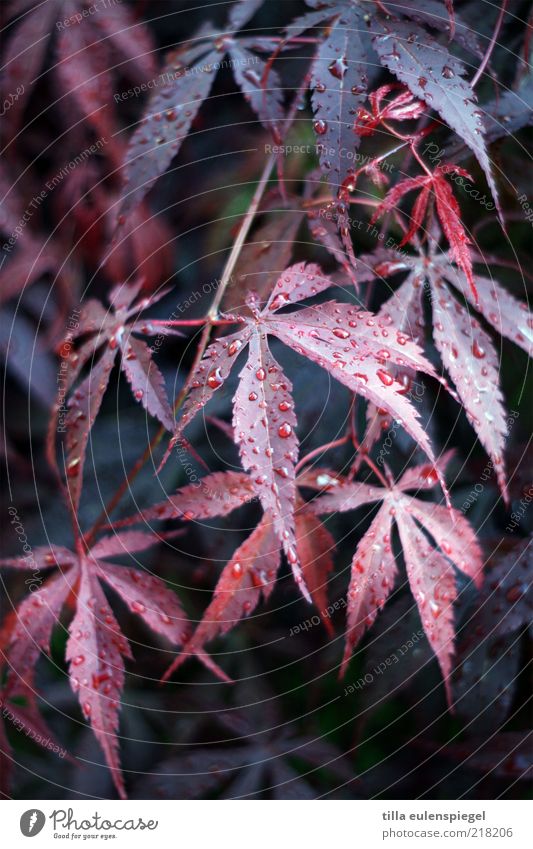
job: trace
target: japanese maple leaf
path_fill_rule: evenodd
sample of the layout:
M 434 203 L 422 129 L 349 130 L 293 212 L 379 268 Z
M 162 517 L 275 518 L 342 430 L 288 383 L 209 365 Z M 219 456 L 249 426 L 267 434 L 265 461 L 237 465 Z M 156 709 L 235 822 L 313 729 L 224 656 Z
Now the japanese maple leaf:
M 272 592 L 279 567 L 281 550 L 276 527 L 270 514 L 266 512 L 255 529 L 236 551 L 222 571 L 214 591 L 214 596 L 194 633 L 165 675 L 165 680 L 190 656 L 195 656 L 224 681 L 231 680 L 206 652 L 205 643 L 230 630 L 238 621 L 252 613 L 261 599 L 266 601 Z M 186 485 L 163 501 L 115 524 L 120 527 L 171 519 L 187 521 L 200 521 L 218 516 L 225 516 L 253 499 L 256 487 L 251 475 L 229 471 L 212 473 L 202 478 L 199 484 Z M 305 511 L 302 499 L 298 494 L 295 521 L 295 545 L 305 586 L 321 617 L 328 634 L 332 636 L 332 625 L 327 613 L 327 583 L 333 567 L 334 539 L 317 516 Z M 324 491 L 326 477 L 315 469 L 313 473 L 303 472 L 296 482 L 301 486 Z
M 474 154 L 484 172 L 499 211 L 498 195 L 485 143 L 482 113 L 477 106 L 477 97 L 470 83 L 465 78 L 467 67 L 443 45 L 435 40 L 424 28 L 413 21 L 385 21 L 375 14 L 372 19 L 373 45 L 383 65 L 403 83 L 407 86 L 416 98 L 427 103 L 430 108 L 438 112 L 447 125 L 461 138 Z M 402 13 L 420 19 L 420 3 L 413 3 L 413 9 L 402 5 Z
M 155 91 L 148 103 L 144 115 L 130 140 L 123 159 L 124 184 L 121 201 L 119 219 L 128 215 L 147 193 L 158 178 L 164 173 L 189 133 L 202 104 L 208 97 L 218 71 L 227 56 L 237 85 L 262 124 L 271 130 L 275 138 L 280 141 L 280 128 L 283 116 L 283 90 L 279 76 L 254 50 L 271 46 L 258 44 L 253 37 L 236 37 L 227 33 L 223 35 L 208 25 L 199 32 L 195 43 L 185 51 L 175 50 L 168 53 L 161 77 L 171 79 Z M 256 10 L 250 5 L 230 12 L 230 28 L 239 30 Z
M 383 304 L 378 314 L 381 320 L 409 333 L 417 340 L 421 342 L 424 323 L 423 300 L 423 281 L 429 283 L 433 315 L 433 335 L 444 364 L 452 378 L 469 420 L 493 463 L 502 493 L 506 498 L 507 489 L 504 456 L 505 442 L 508 426 L 499 381 L 499 359 L 497 350 L 489 334 L 471 311 L 455 297 L 447 284 L 451 284 L 458 293 L 475 307 L 498 332 L 524 349 L 529 356 L 533 356 L 533 315 L 524 303 L 517 300 L 495 281 L 476 275 L 476 299 L 465 273 L 439 254 L 435 243 L 431 242 L 429 254 L 424 257 L 403 257 L 403 266 L 411 269 L 409 275 L 388 301 Z M 383 261 L 383 251 L 378 253 L 370 273 L 379 273 L 385 277 L 401 269 L 391 258 L 390 262 Z M 366 264 L 370 265 L 372 261 L 369 257 Z
M 153 630 L 167 638 L 172 644 L 181 644 L 187 639 L 189 627 L 187 618 L 176 595 L 156 576 L 140 569 L 122 567 L 109 562 L 109 558 L 143 551 L 154 545 L 159 539 L 155 534 L 136 531 L 124 531 L 100 539 L 86 552 L 72 552 L 65 548 L 51 545 L 34 549 L 30 567 L 27 558 L 1 559 L 0 566 L 18 569 L 48 569 L 55 566 L 59 569 L 18 606 L 6 659 L 10 669 L 6 694 L 16 691 L 22 681 L 28 687 L 32 686 L 34 668 L 42 651 L 49 654 L 51 634 L 67 601 L 75 605 L 75 613 L 70 626 L 66 650 L 72 689 L 77 693 L 83 712 L 103 750 L 119 795 L 125 797 L 124 785 L 120 769 L 117 734 L 119 721 L 118 711 L 124 680 L 124 658 L 132 659 L 131 651 L 102 589 L 102 583 L 106 584 Z
M 115 126 L 113 111 L 110 107 L 118 80 L 123 77 L 135 83 L 144 83 L 156 74 L 155 46 L 148 30 L 142 22 L 136 21 L 132 10 L 125 3 L 111 3 L 95 14 L 88 14 L 84 0 L 50 0 L 32 4 L 22 0 L 10 3 L 9 18 L 17 24 L 7 44 L 2 75 L 3 89 L 7 92 L 15 91 L 19 85 L 23 92 L 6 115 L 5 129 L 8 140 L 14 139 L 20 128 L 26 107 L 32 95 L 51 41 L 55 40 L 54 46 L 57 56 L 52 69 L 60 85 L 60 108 L 64 108 L 64 97 L 68 98 L 90 124 L 109 146 L 107 153 L 118 154 L 120 147 L 112 135 Z
M 370 111 L 363 108 L 358 109 L 354 125 L 355 132 L 360 136 L 372 136 L 381 122 L 389 120 L 401 121 L 415 119 L 421 116 L 426 108 L 424 103 L 414 98 L 413 94 L 403 86 L 396 84 L 386 84 L 369 95 Z M 388 95 L 399 90 L 401 91 L 391 100 L 386 100 Z
M 473 180 L 468 172 L 454 164 L 438 165 L 432 175 L 422 175 L 405 179 L 391 189 L 372 217 L 371 224 L 385 212 L 394 209 L 405 194 L 415 189 L 421 190 L 413 207 L 410 226 L 400 243 L 399 248 L 411 241 L 422 226 L 431 193 L 435 199 L 437 214 L 444 233 L 448 240 L 453 258 L 466 275 L 473 297 L 477 303 L 478 295 L 474 279 L 472 261 L 468 247 L 471 243 L 465 231 L 461 218 L 459 205 L 450 186 L 444 178 L 446 174 L 455 173 Z
M 175 428 L 174 416 L 168 400 L 163 377 L 152 357 L 152 350 L 136 335 L 160 336 L 169 334 L 169 329 L 139 318 L 139 313 L 163 297 L 166 291 L 161 291 L 156 295 L 134 302 L 142 284 L 140 279 L 136 284 L 123 284 L 114 288 L 110 295 L 111 311 L 105 309 L 98 301 L 91 299 L 84 304 L 78 326 L 59 352 L 63 354 L 56 414 L 69 392 L 68 411 L 63 424 L 66 429 L 66 479 L 72 503 L 77 510 L 81 493 L 83 471 L 88 439 L 109 382 L 110 374 L 119 353 L 121 366 L 136 400 L 171 432 Z M 90 373 L 74 387 L 85 365 L 91 365 Z M 50 428 L 50 441 L 54 439 L 56 421 L 53 417 Z M 74 351 L 70 351 L 72 340 L 83 339 Z
M 367 628 L 372 625 L 392 590 L 397 576 L 396 561 L 391 542 L 393 523 L 398 529 L 410 587 L 418 607 L 425 632 L 439 663 L 444 680 L 448 701 L 452 702 L 450 679 L 454 643 L 453 602 L 457 598 L 453 565 L 480 584 L 482 577 L 482 560 L 480 547 L 468 522 L 459 511 L 418 499 L 408 494 L 410 490 L 429 490 L 437 484 L 438 476 L 433 466 L 418 466 L 408 470 L 400 480 L 386 489 L 359 482 L 346 481 L 312 502 L 310 508 L 314 513 L 323 514 L 348 511 L 378 501 L 382 502 L 379 510 L 367 532 L 360 541 L 354 554 L 348 594 L 347 630 L 346 646 L 340 672 L 344 674 L 353 651 Z
M 289 267 L 280 277 L 263 309 L 252 298 L 248 301 L 251 317 L 243 319 L 244 327 L 236 333 L 220 338 L 210 345 L 196 371 L 174 442 L 180 438 L 181 433 L 227 379 L 239 354 L 248 346 L 248 359 L 241 372 L 239 384 L 234 399 L 233 426 L 244 469 L 249 472 L 264 510 L 272 515 L 274 525 L 297 581 L 307 596 L 296 552 L 294 529 L 294 515 L 296 491 L 295 472 L 298 444 L 295 432 L 296 421 L 290 383 L 269 349 L 268 336 L 273 335 L 305 357 L 324 368 L 350 389 L 389 411 L 434 461 L 431 445 L 414 409 L 387 366 L 392 365 L 408 366 L 435 376 L 434 369 L 407 335 L 385 326 L 370 313 L 351 305 L 332 301 L 286 314 L 279 314 L 279 310 L 324 291 L 333 283 L 317 266 L 300 263 Z

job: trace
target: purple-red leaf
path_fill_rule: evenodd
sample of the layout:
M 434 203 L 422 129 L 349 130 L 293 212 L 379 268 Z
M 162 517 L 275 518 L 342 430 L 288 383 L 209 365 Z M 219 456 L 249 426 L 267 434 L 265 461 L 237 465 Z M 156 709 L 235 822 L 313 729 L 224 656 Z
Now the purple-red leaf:
M 118 594 L 134 613 L 139 615 L 151 629 L 161 634 L 175 644 L 182 644 L 188 636 L 189 626 L 188 620 L 175 593 L 166 587 L 163 581 L 154 575 L 133 568 L 123 568 L 106 562 L 98 565 L 99 576 Z
M 292 396 L 292 386 L 270 351 L 264 334 L 256 332 L 250 338 L 248 360 L 241 372 L 239 385 L 234 398 L 233 426 L 243 465 L 250 475 L 265 511 L 271 515 L 274 526 L 296 579 L 305 595 L 306 593 L 298 562 L 294 532 L 294 514 L 296 493 L 295 470 L 298 448 L 298 442 L 295 431 L 296 418 Z
M 367 60 L 363 44 L 359 32 L 365 27 L 360 11 L 348 5 L 343 11 L 342 16 L 335 21 L 328 35 L 319 47 L 316 59 L 313 65 L 311 85 L 313 89 L 312 104 L 315 117 L 314 126 L 322 169 L 328 174 L 328 178 L 333 187 L 340 190 L 355 172 L 353 155 L 358 145 L 358 136 L 353 133 L 353 117 L 356 109 L 363 104 L 366 96 L 367 80 L 366 70 Z
M 372 40 L 383 64 L 409 88 L 417 98 L 424 101 L 441 115 L 443 119 L 464 141 L 473 152 L 485 174 L 496 204 L 498 196 L 483 136 L 482 112 L 476 107 L 476 96 L 470 84 L 464 77 L 466 69 L 462 62 L 450 53 L 445 46 L 433 39 L 424 29 L 414 22 L 395 21 L 391 30 L 391 25 L 380 22 L 377 18 L 373 18 L 373 30 L 379 33 Z
M 101 587 L 90 566 L 83 564 L 81 572 L 76 613 L 70 627 L 66 653 L 70 666 L 70 680 L 72 688 L 78 695 L 85 719 L 90 721 L 93 731 L 103 750 L 117 790 L 122 799 L 126 795 L 121 771 L 118 750 L 119 705 L 124 682 L 124 666 L 123 657 L 132 658 L 128 644 L 122 634 Z
M 320 614 L 324 625 L 330 637 L 333 637 L 334 632 L 328 612 L 328 584 L 329 576 L 334 567 L 333 556 L 336 547 L 334 538 L 321 521 L 312 513 L 298 510 L 295 517 L 296 547 L 304 581 L 309 591 L 312 600 Z
M 450 674 L 452 667 L 451 659 L 454 651 L 454 640 L 453 605 L 456 595 L 455 579 L 451 564 L 439 551 L 431 546 L 422 531 L 417 527 L 406 506 L 402 506 L 395 516 L 398 527 L 409 581 L 413 595 L 417 603 L 425 633 L 439 663 L 444 681 L 448 703 L 452 703 Z
M 203 102 L 208 97 L 222 55 L 214 50 L 195 66 L 185 70 L 171 82 L 157 90 L 148 103 L 145 116 L 131 138 L 125 155 L 124 170 L 125 182 L 119 216 L 127 216 L 148 192 L 157 178 L 163 174 L 183 143 Z M 175 77 L 174 62 L 165 71 Z
M 168 400 L 163 377 L 152 357 L 152 352 L 146 343 L 130 334 L 127 339 L 121 338 L 120 344 L 122 356 L 121 361 L 122 368 L 130 384 L 133 395 L 151 415 L 157 418 L 169 432 L 173 432 L 175 427 L 174 416 Z
M 497 353 L 490 338 L 479 322 L 458 303 L 443 283 L 430 271 L 434 325 L 434 339 L 443 361 L 454 382 L 468 418 L 483 445 L 493 462 L 502 492 L 506 493 L 506 479 L 503 455 L 507 430 L 506 418 L 499 386 L 499 365 Z
M 354 648 L 359 642 L 365 630 L 373 624 L 379 611 L 383 606 L 393 587 L 397 572 L 395 559 L 391 544 L 391 527 L 392 519 L 389 506 L 386 502 L 380 509 L 364 537 L 360 540 L 353 558 L 348 593 L 347 628 L 345 650 L 339 675 L 344 675 Z
M 223 680 L 229 681 L 228 677 L 209 656 L 205 650 L 205 644 L 219 635 L 227 633 L 241 619 L 249 615 L 256 607 L 261 597 L 267 599 L 273 588 L 280 562 L 280 549 L 271 515 L 265 514 L 258 526 L 238 549 L 223 570 L 217 584 L 212 601 L 206 610 L 201 621 L 190 640 L 165 674 L 165 680 L 190 656 L 195 655 L 210 669 Z

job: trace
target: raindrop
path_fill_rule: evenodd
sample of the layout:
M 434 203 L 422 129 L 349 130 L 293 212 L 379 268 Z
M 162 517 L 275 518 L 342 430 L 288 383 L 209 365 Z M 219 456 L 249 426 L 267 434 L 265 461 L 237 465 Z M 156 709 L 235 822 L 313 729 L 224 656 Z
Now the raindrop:
M 377 370 L 377 375 L 381 382 L 386 386 L 390 386 L 393 384 L 394 380 L 393 376 L 387 371 L 383 369 Z
M 218 389 L 224 382 L 219 367 L 211 371 L 207 379 L 207 383 L 210 388 L 214 390 Z
M 346 58 L 343 56 L 335 59 L 328 67 L 329 72 L 336 78 L 341 80 L 343 79 L 348 68 L 348 66 L 346 62 Z

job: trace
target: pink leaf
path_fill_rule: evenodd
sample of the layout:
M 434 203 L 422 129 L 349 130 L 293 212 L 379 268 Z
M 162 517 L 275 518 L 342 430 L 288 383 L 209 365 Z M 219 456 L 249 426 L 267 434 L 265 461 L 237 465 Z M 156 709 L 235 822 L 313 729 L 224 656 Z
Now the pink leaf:
M 499 333 L 524 349 L 529 356 L 533 356 L 533 315 L 525 303 L 516 299 L 494 280 L 477 276 L 477 303 L 474 298 L 465 276 L 461 271 L 452 268 L 447 264 L 440 267 L 443 274 L 485 318 Z
M 190 655 L 195 655 L 222 679 L 228 681 L 228 677 L 207 654 L 204 647 L 206 643 L 231 630 L 240 619 L 249 615 L 256 607 L 261 597 L 267 599 L 273 588 L 280 562 L 280 550 L 271 516 L 266 514 L 252 533 L 237 550 L 222 572 L 214 592 L 214 596 L 194 634 L 163 677 L 165 681 Z
M 59 620 L 61 611 L 71 590 L 76 582 L 77 567 L 64 574 L 54 575 L 47 580 L 41 588 L 24 599 L 17 610 L 17 623 L 11 635 L 11 642 L 8 654 L 8 662 L 11 670 L 10 674 L 16 688 L 18 681 L 28 685 L 33 679 L 33 670 L 42 652 L 49 653 L 51 633 Z
M 234 398 L 233 426 L 243 466 L 249 472 L 265 511 L 272 515 L 275 530 L 282 544 L 296 580 L 306 596 L 296 552 L 294 530 L 294 514 L 296 491 L 295 476 L 298 442 L 295 432 L 296 418 L 292 396 L 292 386 L 269 350 L 266 336 L 256 332 L 251 336 L 248 360 L 240 374 L 240 382 Z
M 392 34 L 389 27 L 374 17 L 372 30 L 381 33 L 373 38 L 373 42 L 383 64 L 408 87 L 418 99 L 426 101 L 430 107 L 438 112 L 446 123 L 459 135 L 473 152 L 485 174 L 496 204 L 498 195 L 484 141 L 482 115 L 476 104 L 476 96 L 468 81 L 464 80 L 465 66 L 442 45 L 414 22 L 394 21 Z
M 84 716 L 90 723 L 95 735 L 103 750 L 116 787 L 121 799 L 126 797 L 119 761 L 117 732 L 119 725 L 118 711 L 124 682 L 124 669 L 123 656 L 130 658 L 131 654 L 128 644 L 123 636 L 97 579 L 87 565 L 83 565 L 81 574 L 76 613 L 70 627 L 66 653 L 70 666 L 70 678 L 72 689 L 77 692 Z
M 255 497 L 255 488 L 252 480 L 247 474 L 228 471 L 226 472 L 216 472 L 203 478 L 197 483 L 190 484 L 179 489 L 176 493 L 165 500 L 117 523 L 116 526 L 123 526 L 137 523 L 178 518 L 190 521 L 201 520 L 227 514 L 240 507 Z
M 469 248 L 471 242 L 466 233 L 461 218 L 459 205 L 450 186 L 440 174 L 435 173 L 433 184 L 435 194 L 437 213 L 445 235 L 450 245 L 451 253 L 458 266 L 462 269 L 466 276 L 475 302 L 477 303 L 478 295 L 474 279 L 472 261 Z M 455 166 L 450 170 L 457 170 Z
M 267 302 L 264 313 L 273 313 L 285 306 L 296 303 L 301 300 L 311 297 L 325 290 L 334 284 L 332 280 L 324 274 L 318 265 L 302 262 L 291 266 L 284 271 L 278 279 Z
M 475 534 L 469 523 L 458 510 L 404 496 L 403 501 L 407 506 L 408 511 L 430 534 L 440 548 L 453 563 L 465 574 L 472 578 L 479 587 L 482 580 L 483 564 L 482 551 Z
M 31 556 L 17 557 L 0 559 L 0 567 L 33 570 L 37 572 L 42 569 L 52 568 L 56 566 L 61 567 L 66 567 L 72 565 L 76 562 L 76 557 L 67 549 L 60 546 L 48 545 L 32 549 Z
M 465 310 L 450 294 L 440 279 L 431 273 L 433 295 L 434 339 L 443 361 L 454 382 L 468 418 L 483 445 L 493 462 L 502 492 L 506 493 L 506 479 L 503 455 L 507 425 L 499 384 L 499 365 L 497 353 L 489 336 L 474 317 Z
M 367 532 L 358 544 L 352 563 L 350 582 L 348 590 L 347 629 L 345 651 L 339 675 L 344 676 L 354 648 L 359 642 L 366 629 L 372 625 L 379 611 L 383 606 L 393 587 L 397 572 L 395 560 L 391 544 L 391 518 L 389 504 L 383 504 Z
M 111 588 L 117 592 L 130 609 L 141 617 L 151 629 L 161 634 L 175 644 L 182 644 L 188 635 L 189 625 L 187 617 L 175 593 L 166 587 L 163 581 L 154 575 L 136 569 L 124 568 L 106 562 L 99 564 L 98 569 L 99 575 Z
M 354 173 L 354 160 L 345 154 L 356 150 L 358 138 L 353 132 L 353 115 L 358 106 L 363 104 L 366 96 L 367 80 L 366 70 L 367 60 L 365 51 L 359 32 L 365 27 L 360 11 L 350 6 L 342 8 L 343 14 L 336 20 L 327 36 L 320 46 L 312 70 L 312 104 L 315 117 L 314 126 L 322 169 L 326 172 L 333 188 L 340 190 Z
M 276 71 L 270 69 L 264 86 L 262 81 L 266 66 L 265 62 L 236 42 L 230 46 L 229 52 L 233 63 L 232 68 L 235 79 L 242 91 L 245 98 L 264 126 L 280 134 L 279 128 L 283 118 L 283 90 L 280 79 Z
M 245 347 L 251 335 L 251 328 L 246 326 L 243 330 L 214 341 L 207 349 L 191 383 L 191 389 L 183 406 L 182 416 L 178 423 L 178 435 L 184 430 L 197 414 L 208 402 L 216 391 L 221 388 L 229 375 L 238 355 Z
M 220 53 L 212 51 L 200 63 L 185 71 L 173 81 L 157 90 L 148 103 L 145 116 L 131 138 L 127 150 L 124 165 L 125 185 L 123 191 L 119 217 L 128 215 L 147 193 L 157 178 L 163 174 L 174 157 L 178 152 L 203 102 L 207 98 L 222 57 Z M 165 70 L 175 76 L 174 62 Z
M 91 557 L 97 560 L 101 558 L 105 558 L 141 552 L 155 545 L 161 541 L 161 537 L 158 534 L 139 531 L 122 531 L 116 532 L 111 536 L 102 537 L 94 544 L 90 550 Z
M 295 520 L 296 548 L 301 567 L 303 578 L 308 589 L 312 600 L 320 614 L 329 636 L 333 637 L 334 632 L 328 612 L 328 584 L 329 576 L 334 567 L 333 556 L 336 547 L 334 539 L 322 522 L 312 513 L 300 510 L 296 513 Z
M 435 371 L 416 345 L 403 334 L 382 325 L 378 319 L 349 305 L 330 302 L 319 307 L 304 309 L 295 314 L 268 319 L 267 329 L 299 353 L 329 371 L 336 379 L 380 408 L 386 409 L 420 445 L 429 457 L 433 458 L 430 442 L 418 419 L 418 413 L 405 396 L 405 386 L 394 377 L 389 367 L 394 365 L 409 366 L 433 375 Z
M 407 509 L 402 506 L 395 516 L 398 527 L 411 590 L 418 606 L 424 630 L 439 663 L 444 680 L 448 703 L 452 704 L 451 679 L 452 657 L 454 650 L 454 640 L 453 605 L 456 595 L 456 590 L 453 569 L 444 556 L 437 550 L 432 548 L 422 531 L 418 529 Z
M 74 392 L 69 402 L 69 411 L 65 419 L 67 456 L 65 469 L 68 487 L 73 507 L 77 511 L 81 495 L 83 474 L 87 445 L 90 432 L 100 408 L 104 394 L 108 385 L 110 374 L 116 358 L 116 351 L 111 348 L 107 347 L 88 375 Z
M 168 400 L 163 377 L 152 357 L 152 352 L 145 342 L 129 335 L 127 339 L 121 338 L 120 345 L 122 354 L 121 363 L 122 368 L 130 384 L 134 398 L 141 403 L 148 413 L 158 419 L 168 431 L 173 432 L 175 428 L 174 416 Z

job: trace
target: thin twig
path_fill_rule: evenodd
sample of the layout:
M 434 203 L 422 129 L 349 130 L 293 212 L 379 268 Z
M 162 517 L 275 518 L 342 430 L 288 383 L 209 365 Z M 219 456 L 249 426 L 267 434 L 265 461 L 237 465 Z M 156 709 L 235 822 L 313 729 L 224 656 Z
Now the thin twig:
M 501 7 L 492 37 L 482 61 L 470 84 L 473 89 L 482 75 L 487 65 L 496 44 L 497 39 L 499 35 L 507 5 L 508 0 L 502 0 Z

